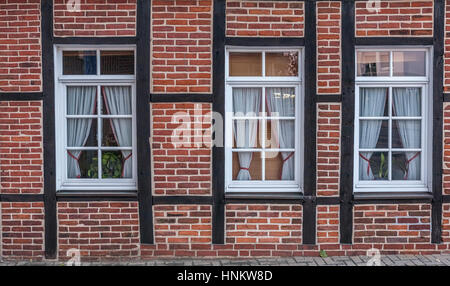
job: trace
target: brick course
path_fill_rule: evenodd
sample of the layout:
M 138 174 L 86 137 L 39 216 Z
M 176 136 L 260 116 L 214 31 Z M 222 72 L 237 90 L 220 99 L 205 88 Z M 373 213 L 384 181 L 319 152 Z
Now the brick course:
M 208 93 L 212 91 L 212 16 L 213 6 L 211 0 L 159 0 L 152 2 L 151 47 L 151 90 L 155 93 Z
M 341 2 L 324 1 L 316 2 L 317 16 L 317 94 L 340 94 L 341 76 Z
M 0 222 L 1 236 L 1 255 L 3 259 L 24 260 L 29 260 L 38 261 L 43 259 L 44 255 L 44 206 L 42 202 L 0 202 L 1 210 L 0 209 L 1 218 Z
M 116 260 L 127 259 L 139 256 L 139 223 L 138 206 L 137 202 L 114 202 L 102 201 L 100 202 L 60 202 L 57 204 L 58 220 L 58 255 L 60 260 L 65 261 L 71 257 L 67 255 L 68 250 L 73 249 L 79 250 L 81 261 L 104 260 Z
M 317 206 L 316 214 L 317 224 L 317 244 L 321 245 L 321 249 L 326 249 L 326 245 L 332 244 L 333 245 L 339 244 L 339 236 L 340 238 L 339 229 L 339 213 L 340 207 L 339 205 L 329 206 Z
M 232 0 L 226 2 L 226 35 L 232 37 L 302 37 L 304 33 L 304 3 L 292 1 L 240 1 Z
M 0 193 L 42 193 L 43 189 L 43 157 L 42 128 L 42 103 L 39 101 L 34 102 L 20 101 L 0 101 Z
M 340 143 L 341 105 L 338 103 L 319 103 L 317 111 L 317 194 L 319 196 L 339 196 L 340 163 Z
M 80 11 L 69 10 L 67 6 L 68 0 L 54 0 L 54 35 L 61 37 L 73 37 L 102 36 L 136 36 L 136 0 L 106 0 L 102 1 L 92 0 L 79 0 L 80 4 Z
M 34 92 L 41 91 L 42 78 L 41 75 L 41 61 L 40 6 L 40 0 L 4 0 L 0 2 L 0 92 Z
M 421 37 L 433 35 L 433 0 L 428 0 L 408 1 L 400 0 L 398 1 L 380 1 L 379 7 L 373 6 L 367 6 L 367 3 L 372 3 L 377 2 L 359 1 L 355 1 L 355 33 L 357 37 L 396 36 L 416 36 Z

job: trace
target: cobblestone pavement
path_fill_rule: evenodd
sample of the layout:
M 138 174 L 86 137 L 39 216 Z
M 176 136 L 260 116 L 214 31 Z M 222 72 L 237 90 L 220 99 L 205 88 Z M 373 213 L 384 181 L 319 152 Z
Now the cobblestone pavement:
M 81 266 L 175 266 L 367 266 L 370 257 L 364 256 L 348 256 L 344 257 L 329 257 L 325 258 L 317 257 L 300 257 L 278 258 L 237 259 L 185 259 L 181 258 L 175 259 L 162 259 L 142 261 L 143 260 L 116 262 L 81 262 Z M 450 266 L 450 254 L 445 255 L 381 255 L 381 266 Z M 0 260 L 0 266 L 37 266 L 41 265 L 58 266 L 64 266 L 65 262 L 50 261 L 40 262 L 24 261 L 16 262 Z

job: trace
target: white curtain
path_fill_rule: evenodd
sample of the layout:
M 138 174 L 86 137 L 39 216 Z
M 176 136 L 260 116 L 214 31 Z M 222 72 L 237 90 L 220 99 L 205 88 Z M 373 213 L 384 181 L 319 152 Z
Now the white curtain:
M 95 114 L 96 92 L 96 87 L 88 86 L 82 86 L 74 87 L 70 86 L 67 90 L 67 115 L 86 115 Z M 89 136 L 93 119 L 77 119 L 71 118 L 67 120 L 67 145 L 70 147 L 84 147 Z M 81 178 L 81 173 L 78 160 L 79 160 L 82 151 L 76 150 L 68 151 L 68 178 Z
M 396 116 L 421 116 L 421 103 L 420 88 L 393 88 L 393 101 L 394 111 Z M 421 120 L 396 120 L 403 148 L 421 148 Z M 404 177 L 405 180 L 420 180 L 420 161 L 418 158 L 421 152 L 406 152 L 405 154 L 407 159 L 406 166 L 406 171 Z
M 387 94 L 387 88 L 361 88 L 360 93 L 360 116 L 369 117 L 378 117 L 383 116 L 384 112 Z M 382 120 L 360 120 L 360 148 L 369 149 L 375 148 L 379 138 L 382 122 Z M 359 152 L 360 159 L 359 170 L 359 176 L 360 180 L 373 180 L 374 178 L 370 165 L 370 159 L 372 155 L 372 152 Z
M 295 92 L 294 88 L 267 88 L 267 103 L 268 113 L 270 116 L 289 117 L 295 116 Z M 284 120 L 272 119 L 271 121 L 272 135 L 278 142 L 280 148 L 295 148 L 295 120 Z M 282 180 L 294 180 L 295 159 L 294 152 L 280 152 L 283 160 L 282 168 L 280 176 Z
M 107 111 L 111 115 L 131 115 L 132 113 L 131 91 L 130 87 L 122 86 L 110 86 L 102 88 Z M 128 118 L 115 118 L 110 120 L 114 136 L 119 146 L 124 147 L 132 147 L 132 120 Z M 133 153 L 129 150 L 121 150 L 123 158 L 122 174 L 121 178 L 132 178 L 132 160 L 129 160 Z
M 260 110 L 261 98 L 261 89 L 257 88 L 233 88 L 233 109 L 236 116 L 257 116 Z M 253 120 L 245 119 L 235 120 L 235 129 L 234 134 L 237 148 L 252 148 L 256 147 L 257 131 L 258 121 L 254 119 Z M 237 152 L 238 154 L 240 169 L 236 180 L 251 180 L 249 169 L 252 158 L 252 152 Z

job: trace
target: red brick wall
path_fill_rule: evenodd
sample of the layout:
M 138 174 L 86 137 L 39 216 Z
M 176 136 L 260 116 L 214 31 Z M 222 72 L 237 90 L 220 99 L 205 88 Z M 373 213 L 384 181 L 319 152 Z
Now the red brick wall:
M 212 13 L 213 9 L 212 0 L 158 0 L 152 2 L 151 47 L 151 90 L 155 93 L 210 93 L 212 81 Z
M 41 90 L 41 69 L 40 14 L 40 0 L 4 0 L 0 2 L 0 92 L 35 92 Z
M 102 202 L 60 202 L 57 204 L 58 220 L 58 255 L 60 260 L 66 260 L 71 257 L 66 255 L 69 249 L 76 249 L 80 251 L 81 261 L 96 260 L 116 260 L 139 256 L 139 227 L 138 202 L 112 202 L 104 201 Z
M 376 9 L 376 6 L 367 6 L 368 1 L 356 1 L 356 6 L 355 17 L 356 22 L 355 30 L 356 36 L 361 37 L 370 36 L 368 37 L 381 36 L 433 36 L 433 0 L 406 1 L 402 0 L 396 1 L 381 1 L 379 9 Z
M 341 113 L 341 105 L 338 103 L 318 103 L 317 122 L 317 196 L 339 196 L 340 158 L 340 135 Z
M 42 133 L 42 103 L 39 101 L 34 102 L 20 101 L 0 101 L 0 193 L 42 193 L 43 187 L 43 156 Z
M 233 244 L 233 250 L 228 254 L 238 256 L 289 256 L 298 255 L 301 248 L 299 246 L 302 242 L 302 205 L 274 204 L 266 204 L 262 205 L 250 204 L 228 204 L 226 207 L 226 244 Z
M 324 1 L 316 2 L 317 16 L 317 94 L 340 94 L 341 74 L 341 2 Z
M 445 3 L 445 27 L 444 42 L 445 40 L 444 49 L 444 91 L 449 93 L 450 89 L 450 36 L 449 38 L 450 32 L 450 0 L 446 0 Z
M 302 37 L 304 33 L 304 3 L 293 1 L 250 1 L 246 0 L 240 1 L 232 0 L 226 2 L 226 35 L 232 37 L 237 37 L 241 36 L 246 37 L 250 36 L 265 37 Z
M 152 121 L 151 128 L 152 132 L 151 137 L 153 173 L 153 191 L 155 195 L 211 195 L 211 104 L 179 103 L 153 103 L 151 106 Z M 186 144 L 183 143 L 182 138 L 187 138 Z
M 317 244 L 320 244 L 322 249 L 326 249 L 326 245 L 332 245 L 334 246 L 339 244 L 339 236 L 340 238 L 339 229 L 339 214 L 340 206 L 338 205 L 327 206 L 325 205 L 317 206 L 316 215 L 317 223 L 316 221 L 317 229 Z
M 54 0 L 54 35 L 62 37 L 102 36 L 136 36 L 136 0 L 106 0 L 102 1 L 92 0 L 80 0 L 80 11 L 74 11 L 67 9 L 68 0 Z
M 431 241 L 430 237 L 431 229 L 431 206 L 428 204 L 402 204 L 398 205 L 394 204 L 376 205 L 354 205 L 354 244 L 363 244 L 383 250 L 388 251 L 416 251 L 420 249 L 433 249 L 436 247 L 429 244 Z
M 206 256 L 211 255 L 212 215 L 212 210 L 210 205 L 158 205 L 153 207 L 154 215 L 155 243 L 156 247 L 153 253 L 154 256 Z
M 450 103 L 444 103 L 443 108 L 444 108 L 443 115 L 443 172 L 443 195 L 450 195 Z
M 450 242 L 450 204 L 443 204 L 442 209 L 442 242 L 446 244 L 449 244 Z
M 1 236 L 1 255 L 3 259 L 26 260 L 34 260 L 32 261 L 42 260 L 44 256 L 44 207 L 42 202 L 2 202 L 0 204 L 1 208 L 0 212 L 1 216 L 0 224 Z

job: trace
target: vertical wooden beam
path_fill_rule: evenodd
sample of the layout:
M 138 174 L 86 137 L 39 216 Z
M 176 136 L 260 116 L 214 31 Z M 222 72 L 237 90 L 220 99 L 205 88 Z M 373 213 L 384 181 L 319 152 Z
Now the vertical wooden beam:
M 345 107 L 345 112 L 342 112 L 341 141 L 341 161 L 340 184 L 340 243 L 352 243 L 353 219 L 353 207 L 352 203 L 353 187 L 353 172 L 354 132 L 354 119 L 355 101 L 354 99 L 355 91 L 355 1 L 346 0 L 342 0 L 341 16 L 342 22 L 341 29 L 342 41 L 341 45 L 342 57 L 342 106 Z
M 434 21 L 433 44 L 433 127 L 432 176 L 432 189 L 433 193 L 432 208 L 432 243 L 441 243 L 442 205 L 442 177 L 443 137 L 443 89 L 444 41 L 445 19 L 445 0 L 434 0 Z
M 213 111 L 220 114 L 224 119 L 225 113 L 225 38 L 225 15 L 226 5 L 225 0 L 214 0 L 213 23 Z M 225 228 L 225 216 L 224 193 L 224 147 L 213 146 L 212 172 L 213 176 L 212 194 L 213 198 L 212 221 L 212 244 L 224 244 Z
M 150 38 L 151 16 L 151 0 L 148 1 L 137 1 L 136 40 L 136 57 L 137 61 L 136 72 L 136 93 L 137 130 L 139 130 L 139 136 L 137 136 L 137 155 L 138 181 L 138 193 L 139 209 L 140 231 L 141 244 L 153 244 L 153 220 L 152 205 L 151 174 L 151 159 L 149 139 L 150 137 Z
M 304 84 L 305 88 L 304 109 L 305 111 L 304 128 L 304 193 L 305 199 L 303 205 L 303 222 L 302 224 L 303 244 L 316 244 L 316 207 L 315 203 L 316 187 L 316 119 L 317 108 L 316 104 L 317 100 L 316 88 L 316 62 L 317 54 L 316 49 L 317 45 L 316 40 L 316 1 L 304 1 L 305 19 L 305 69 Z
M 56 173 L 55 142 L 55 105 L 54 94 L 55 90 L 54 75 L 54 61 L 53 38 L 53 1 L 41 1 L 41 34 L 42 56 L 42 76 L 43 82 L 42 86 L 43 92 L 43 140 L 44 172 L 44 198 L 45 220 L 44 226 L 45 238 L 45 257 L 48 259 L 55 259 L 57 255 L 57 217 L 56 194 Z

